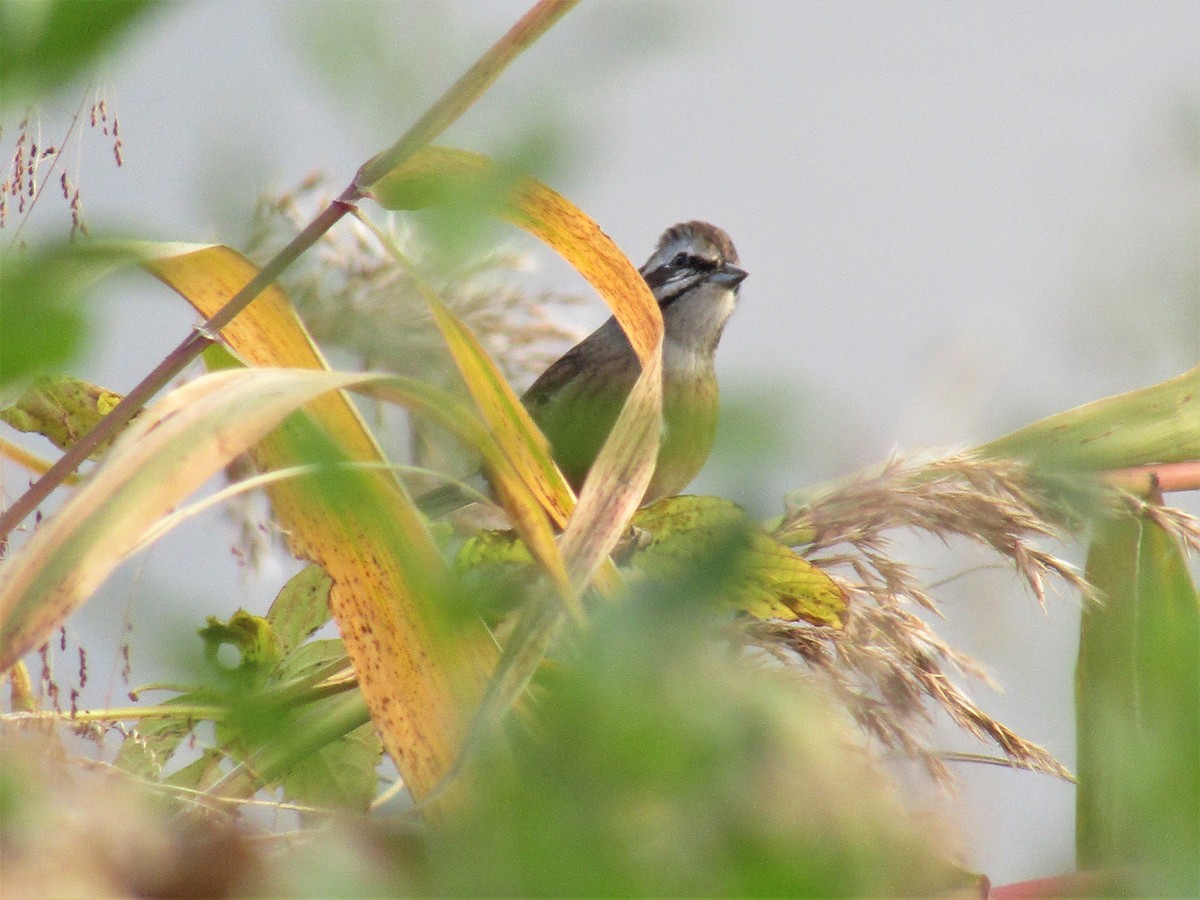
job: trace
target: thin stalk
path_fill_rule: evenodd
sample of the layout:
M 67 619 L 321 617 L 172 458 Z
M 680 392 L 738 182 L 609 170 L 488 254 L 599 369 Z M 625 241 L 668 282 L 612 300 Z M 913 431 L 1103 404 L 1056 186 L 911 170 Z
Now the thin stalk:
M 539 0 L 523 17 L 458 79 L 394 145 L 366 162 L 356 175 L 354 185 L 364 191 L 418 150 L 427 145 L 463 114 L 491 85 L 511 62 L 577 4 L 580 0 Z
M 78 710 L 74 712 L 34 711 L 5 714 L 0 716 L 0 720 L 14 724 L 33 721 L 67 723 L 143 720 L 167 718 L 177 718 L 218 721 L 225 717 L 227 710 L 221 706 L 189 705 L 161 705 L 153 707 L 122 707 L 93 710 Z

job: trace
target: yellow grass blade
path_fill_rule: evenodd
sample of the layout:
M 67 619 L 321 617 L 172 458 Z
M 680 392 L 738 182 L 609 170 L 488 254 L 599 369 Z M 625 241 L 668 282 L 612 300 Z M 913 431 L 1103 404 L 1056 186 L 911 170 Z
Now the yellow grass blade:
M 304 368 L 329 370 L 327 362 L 300 319 L 285 292 L 274 284 L 264 290 L 254 302 L 221 331 L 224 342 L 244 361 L 252 366 Z M 143 246 L 143 266 L 186 299 L 205 319 L 212 315 L 258 272 L 257 267 L 234 250 L 222 245 L 189 245 L 170 244 Z M 381 462 L 383 457 L 373 436 L 357 411 L 343 396 L 332 394 L 319 399 L 309 411 L 332 433 L 338 435 L 352 456 Z
M 313 502 L 311 493 L 298 483 L 277 483 L 267 490 L 295 555 L 319 563 L 335 581 L 330 604 L 380 735 L 404 777 L 418 796 L 436 782 L 454 757 L 460 724 L 456 713 L 471 705 L 496 657 L 495 647 L 480 621 L 459 622 L 456 649 L 431 647 L 421 605 L 431 601 L 418 595 L 443 583 L 449 575 L 423 520 L 392 474 L 381 471 L 363 475 L 375 500 L 342 513 L 352 521 L 339 521 Z M 281 289 L 272 285 L 221 333 L 230 347 L 243 359 L 257 366 L 287 366 L 322 369 L 327 365 Z M 207 247 L 146 260 L 148 268 L 187 299 L 203 315 L 209 315 L 254 276 L 256 268 L 229 247 Z M 340 393 L 329 393 L 308 404 L 308 412 L 328 434 L 336 435 L 350 462 L 384 463 L 383 455 L 355 407 Z M 290 439 L 277 433 L 252 450 L 259 468 L 269 471 L 303 463 Z M 459 410 L 453 420 L 476 440 L 487 433 L 470 427 L 474 418 Z M 447 398 L 431 395 L 424 400 L 429 410 L 446 411 Z M 450 691 L 450 671 L 464 683 Z M 382 516 L 371 515 L 371 507 L 385 510 Z
M 466 384 L 500 448 L 504 451 L 524 486 L 503 478 L 495 478 L 497 491 L 515 526 L 554 583 L 560 598 L 578 619 L 582 619 L 582 611 L 570 586 L 570 581 L 551 526 L 543 509 L 548 510 L 560 525 L 564 524 L 574 504 L 573 493 L 553 461 L 548 443 L 495 363 L 468 328 L 450 311 L 421 279 L 416 278 L 435 321 L 447 344 Z

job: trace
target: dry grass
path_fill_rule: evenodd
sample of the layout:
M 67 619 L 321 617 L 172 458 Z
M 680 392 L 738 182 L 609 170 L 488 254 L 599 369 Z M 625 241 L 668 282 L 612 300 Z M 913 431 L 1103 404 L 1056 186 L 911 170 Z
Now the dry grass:
M 48 186 L 55 185 L 68 207 L 71 222 L 70 239 L 89 235 L 80 187 L 80 162 L 85 125 L 110 143 L 114 162 L 117 167 L 123 166 L 123 146 L 119 119 L 103 92 L 88 90 L 59 141 L 44 141 L 41 125 L 35 113 L 27 113 L 18 124 L 9 163 L 0 186 L 0 229 L 16 221 L 12 241 L 18 243 L 25 226 Z M 74 168 L 74 176 L 68 172 L 68 168 Z M 69 155 L 75 157 L 72 167 Z
M 974 704 L 955 678 L 989 683 L 986 673 L 974 660 L 946 644 L 916 611 L 919 607 L 940 616 L 938 601 L 911 566 L 892 555 L 893 540 L 901 533 L 923 533 L 946 541 L 955 537 L 994 551 L 1024 582 L 1039 602 L 1045 604 L 1048 582 L 1091 596 L 1087 583 L 1075 568 L 1044 548 L 1047 543 L 1067 541 L 1081 522 L 1020 463 L 962 455 L 926 462 L 891 460 L 875 472 L 857 476 L 809 498 L 793 498 L 776 534 L 793 542 L 803 535 L 805 556 L 832 574 L 847 592 L 850 610 L 842 631 L 786 622 L 753 625 L 754 638 L 774 654 L 793 660 L 799 656 L 850 712 L 864 730 L 888 750 L 897 750 L 921 760 L 939 779 L 948 776 L 943 761 L 927 746 L 926 735 L 934 710 L 940 710 L 970 735 L 996 746 L 1014 765 L 1067 778 L 1071 775 L 1048 751 L 1014 733 Z

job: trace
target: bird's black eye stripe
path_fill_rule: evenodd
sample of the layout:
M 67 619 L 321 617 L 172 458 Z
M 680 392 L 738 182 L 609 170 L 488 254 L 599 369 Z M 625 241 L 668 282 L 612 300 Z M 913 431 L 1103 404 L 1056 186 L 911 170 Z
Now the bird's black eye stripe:
M 680 251 L 671 258 L 669 262 L 661 264 L 656 268 L 644 273 L 644 278 L 651 289 L 656 289 L 670 281 L 683 278 L 689 278 L 693 275 L 712 272 L 720 268 L 720 263 L 716 260 L 684 251 Z
M 689 268 L 698 271 L 710 271 L 717 268 L 717 263 L 713 260 L 697 255 L 688 253 L 681 251 L 672 258 L 670 265 L 674 268 Z

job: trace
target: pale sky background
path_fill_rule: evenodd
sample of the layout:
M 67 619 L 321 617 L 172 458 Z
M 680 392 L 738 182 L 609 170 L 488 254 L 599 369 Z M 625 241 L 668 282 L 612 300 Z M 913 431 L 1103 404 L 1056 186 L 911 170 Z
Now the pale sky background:
M 664 226 L 695 217 L 728 229 L 750 274 L 719 353 L 722 387 L 730 413 L 713 462 L 692 490 L 727 495 L 766 515 L 776 513 L 778 494 L 877 463 L 890 453 L 970 446 L 1057 410 L 1183 372 L 1200 353 L 1195 305 L 1200 302 L 1200 3 L 699 2 L 584 2 L 503 75 L 500 83 L 439 142 L 504 155 L 535 129 L 554 149 L 556 163 L 534 173 L 579 204 L 640 264 Z M 528 4 L 272 3 L 241 1 L 168 5 L 113 57 L 106 72 L 107 94 L 121 121 L 125 167 L 114 171 L 100 143 L 85 150 L 82 182 L 92 229 L 165 240 L 241 242 L 257 192 L 290 186 L 315 169 L 344 185 L 361 162 L 395 138 Z M 941 634 L 988 665 L 1007 693 L 974 692 L 987 711 L 1074 765 L 1071 695 L 1078 612 L 1075 597 L 1057 596 L 1045 613 L 1004 575 L 966 578 L 949 591 Z M 116 645 L 125 621 L 160 614 L 187 644 L 204 615 L 263 610 L 286 574 L 281 566 L 247 578 L 228 553 L 233 534 L 216 514 L 173 536 L 119 574 L 73 622 L 74 632 Z M 960 805 L 976 867 L 1000 883 L 1058 873 L 1072 866 L 1073 789 L 1043 776 L 961 766 Z M 99 314 L 105 339 L 78 373 L 124 391 L 182 338 L 193 317 L 147 278 L 132 277 L 105 291 Z M 952 572 L 987 560 L 920 546 L 918 558 Z M 77 91 L 42 109 L 43 128 L 54 134 L 81 96 Z M 543 255 L 546 286 L 582 291 L 566 268 Z M 750 434 L 771 450 L 751 472 L 738 446 Z M 144 653 L 133 661 L 138 682 L 172 667 Z M 92 689 L 111 684 L 118 699 L 124 688 L 94 668 Z M 25 481 L 9 469 L 2 487 L 12 497 Z M 598 301 L 586 326 L 604 316 Z

